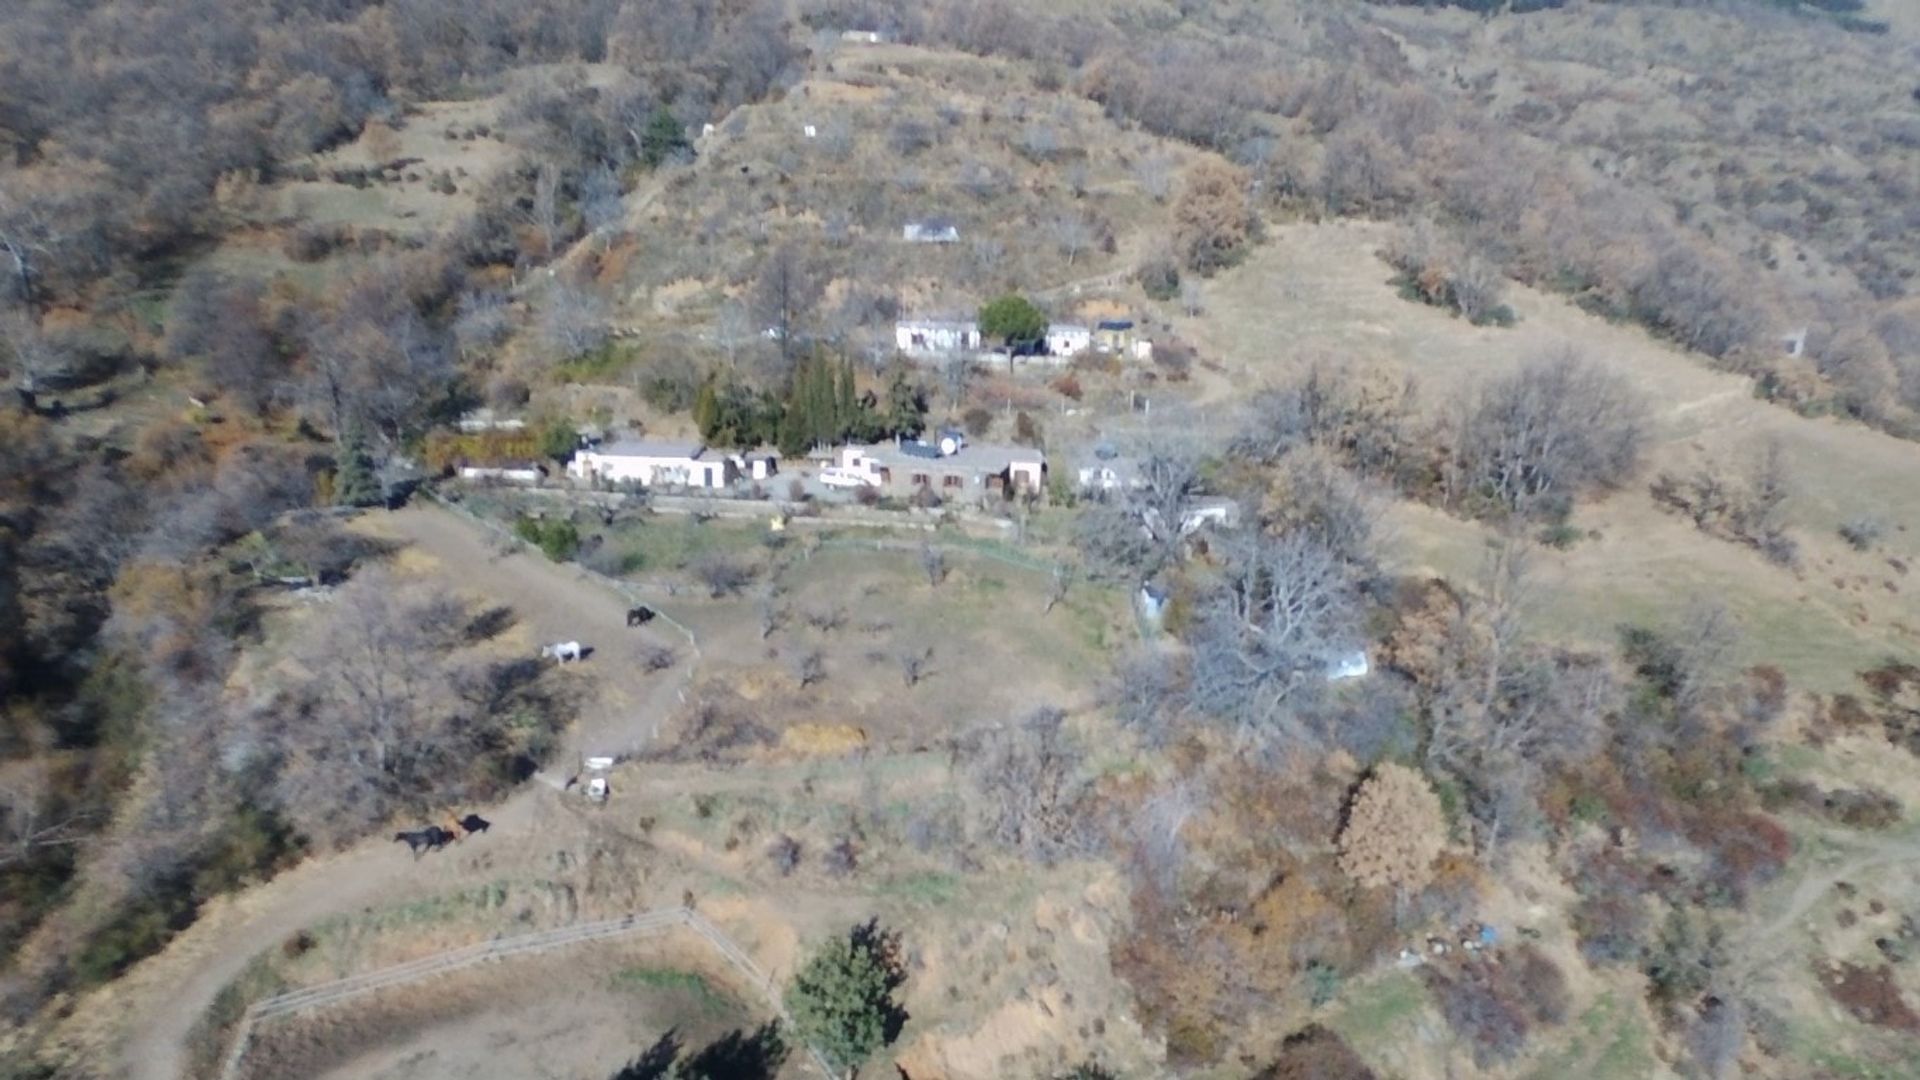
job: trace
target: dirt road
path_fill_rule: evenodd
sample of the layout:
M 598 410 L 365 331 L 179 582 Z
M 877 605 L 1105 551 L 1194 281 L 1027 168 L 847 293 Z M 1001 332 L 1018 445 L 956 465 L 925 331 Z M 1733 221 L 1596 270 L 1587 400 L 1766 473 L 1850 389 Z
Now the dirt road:
M 624 626 L 626 602 L 573 570 L 527 554 L 499 555 L 481 528 L 440 507 L 421 506 L 363 518 L 358 527 L 408 544 L 408 564 L 423 572 L 444 574 L 449 586 L 511 606 L 538 641 L 579 640 L 597 651 L 567 674 L 583 680 L 580 711 L 544 784 L 529 785 L 501 806 L 484 811 L 494 828 L 451 854 L 417 862 L 384 837 L 374 837 L 340 854 L 311 859 L 265 885 L 210 904 L 200 919 L 162 952 L 131 969 L 116 989 L 129 1034 L 124 1045 L 122 1074 L 135 1080 L 185 1080 L 185 1041 L 221 990 L 241 973 L 254 955 L 329 917 L 441 892 L 491 875 L 496 860 L 549 857 L 565 840 L 552 834 L 567 817 L 557 807 L 556 774 L 569 769 L 578 751 L 611 752 L 643 746 L 677 705 L 690 661 L 685 642 Z M 631 657 L 641 641 L 679 646 L 680 663 L 663 673 L 645 674 Z

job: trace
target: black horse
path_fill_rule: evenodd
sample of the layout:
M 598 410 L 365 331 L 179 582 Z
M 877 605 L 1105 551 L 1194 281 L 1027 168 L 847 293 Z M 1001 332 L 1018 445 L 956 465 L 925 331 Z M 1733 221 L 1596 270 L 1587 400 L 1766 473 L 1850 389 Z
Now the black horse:
M 490 827 L 490 822 L 476 814 L 470 813 L 459 821 L 460 828 L 469 834 L 486 832 Z
M 656 613 L 649 606 L 641 605 L 628 609 L 626 616 L 626 627 L 632 627 L 644 625 L 652 620 Z
M 417 859 L 423 851 L 434 851 L 444 847 L 455 838 L 452 833 L 437 826 L 428 826 L 422 829 L 396 832 L 394 841 L 407 843 L 413 856 Z

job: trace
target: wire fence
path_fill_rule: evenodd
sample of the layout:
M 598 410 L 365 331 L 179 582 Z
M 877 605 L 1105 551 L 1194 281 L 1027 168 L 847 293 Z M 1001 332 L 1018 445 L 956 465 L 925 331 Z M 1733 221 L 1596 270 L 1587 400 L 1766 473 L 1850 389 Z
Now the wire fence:
M 765 997 L 771 1010 L 785 1022 L 791 1023 L 776 981 L 730 938 L 697 912 L 685 907 L 674 907 L 477 943 L 375 971 L 291 991 L 256 1002 L 242 1015 L 220 1073 L 220 1080 L 237 1080 L 258 1026 L 265 1021 L 311 1009 L 330 1007 L 374 992 L 465 969 L 483 963 L 508 959 L 625 935 L 653 935 L 684 928 L 701 938 L 743 979 Z M 807 1047 L 808 1058 L 823 1077 L 837 1075 L 817 1050 Z

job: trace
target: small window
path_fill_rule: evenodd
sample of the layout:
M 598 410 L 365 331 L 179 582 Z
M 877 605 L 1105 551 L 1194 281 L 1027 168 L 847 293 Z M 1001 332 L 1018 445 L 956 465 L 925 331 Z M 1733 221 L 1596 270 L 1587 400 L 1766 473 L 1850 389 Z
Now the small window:
M 957 488 L 962 486 L 963 482 L 963 478 L 957 475 L 953 475 L 949 474 L 943 478 L 943 487 L 950 488 Z
M 928 474 L 922 473 L 914 473 L 912 476 L 912 483 L 916 485 L 925 486 L 929 485 L 930 481 Z

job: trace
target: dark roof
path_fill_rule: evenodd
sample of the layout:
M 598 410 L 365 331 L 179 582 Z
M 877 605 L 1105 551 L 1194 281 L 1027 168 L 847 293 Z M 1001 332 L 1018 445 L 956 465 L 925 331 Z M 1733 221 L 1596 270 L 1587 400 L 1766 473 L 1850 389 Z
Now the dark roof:
M 902 442 L 899 447 L 900 451 L 907 456 L 929 459 L 938 459 L 943 456 L 938 446 L 917 442 Z
M 1128 330 L 1134 328 L 1133 320 L 1115 319 L 1113 320 L 1100 320 L 1096 327 L 1100 330 L 1111 331 Z

